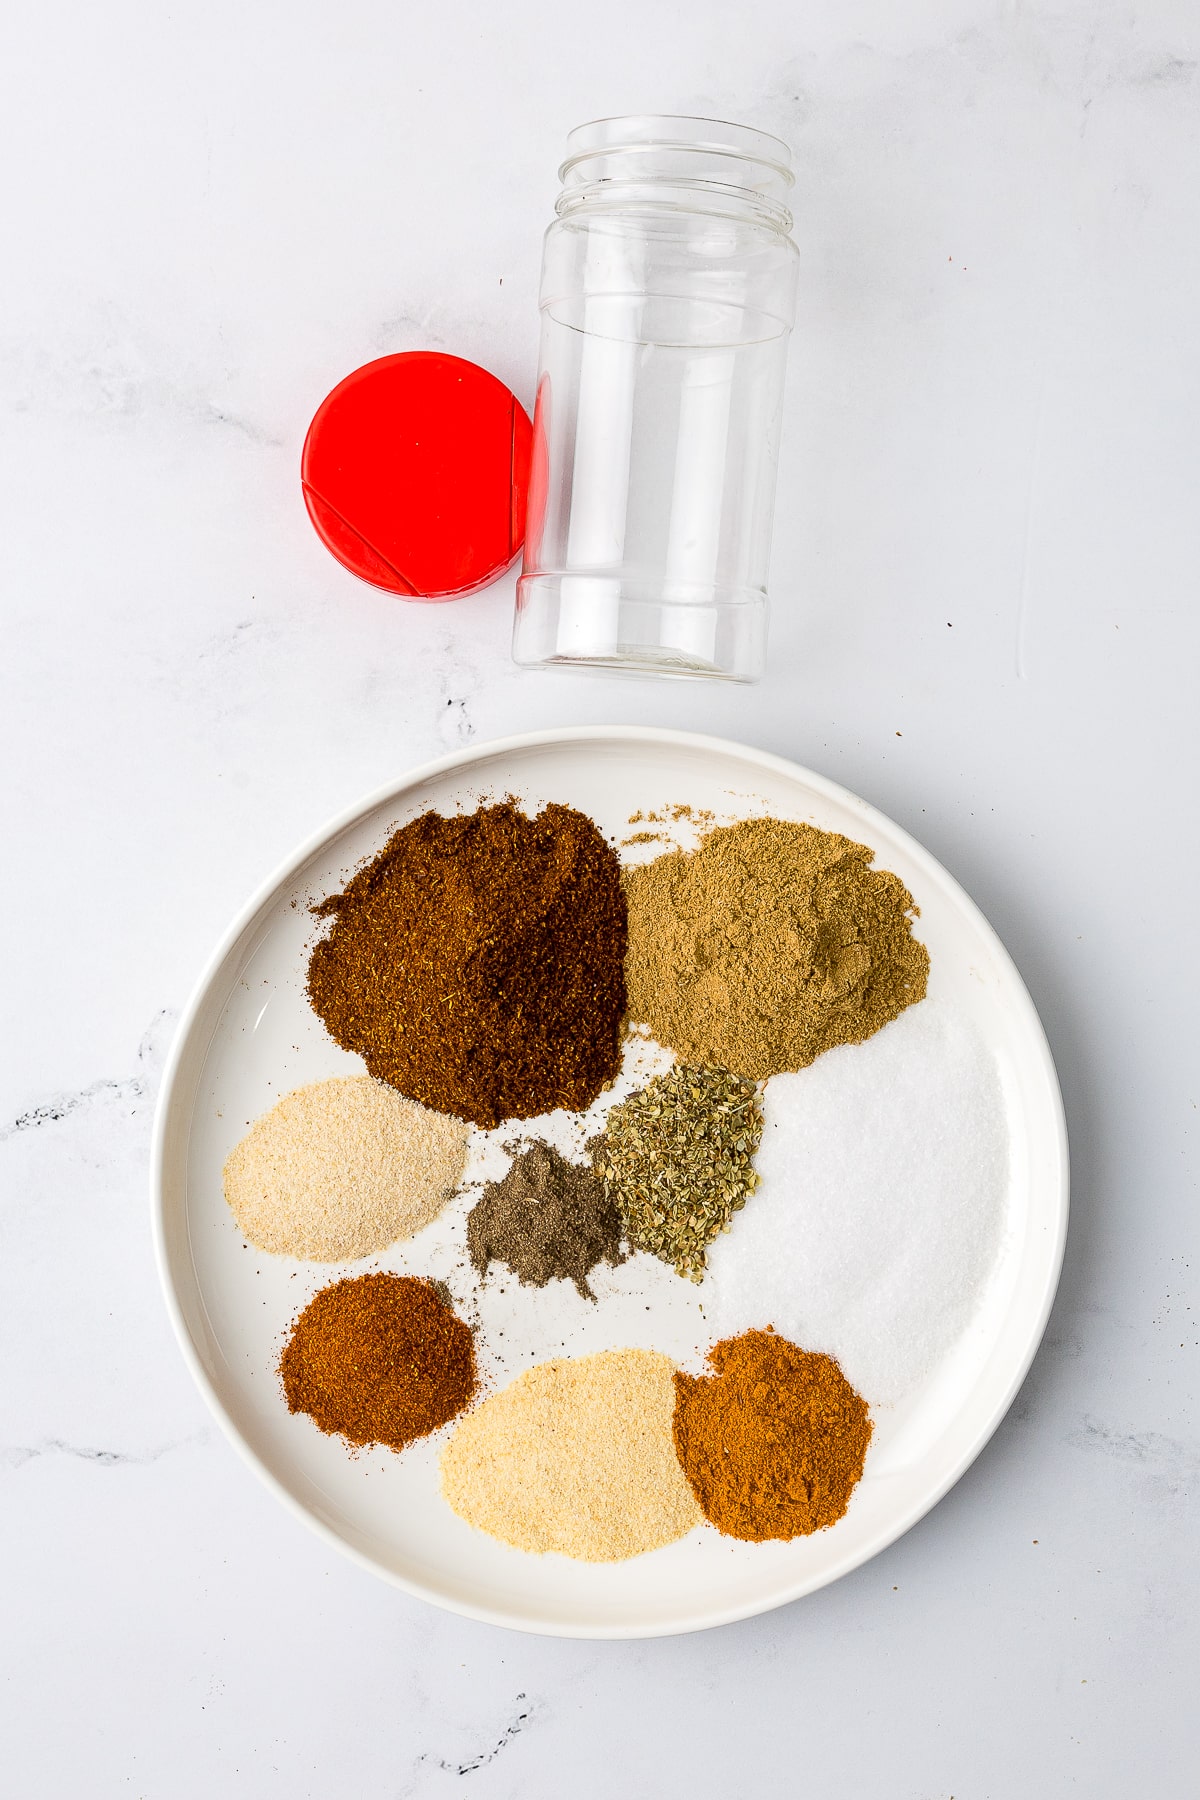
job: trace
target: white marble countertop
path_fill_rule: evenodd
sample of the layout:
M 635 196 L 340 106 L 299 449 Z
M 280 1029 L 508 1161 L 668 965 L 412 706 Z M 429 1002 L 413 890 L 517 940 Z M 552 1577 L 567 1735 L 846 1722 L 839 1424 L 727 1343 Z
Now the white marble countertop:
M 0 314 L 7 1021 L 0 1098 L 3 1575 L 0 1785 L 13 1796 L 508 1798 L 837 1795 L 839 1800 L 1021 1800 L 1195 1793 L 1198 1571 L 1196 1208 L 1197 287 L 1200 18 L 1183 0 L 995 5 L 963 0 L 716 6 L 621 0 L 599 11 L 508 5 L 51 3 L 12 16 L 0 78 L 5 272 Z M 917 1529 L 855 1575 L 784 1611 L 696 1638 L 600 1645 L 523 1638 L 432 1611 L 339 1559 L 260 1489 L 211 1421 L 171 1339 L 150 1256 L 145 1173 L 156 1077 L 173 1022 L 215 937 L 271 866 L 336 808 L 448 745 L 576 719 L 703 728 L 782 752 L 849 785 L 913 830 L 981 902 L 1015 955 L 1046 1021 L 1066 1092 L 1075 1167 L 1067 1270 L 1044 1348 L 1008 1421 L 965 1479 Z M 771 674 L 757 690 L 518 675 L 507 658 L 512 583 L 442 608 L 392 601 L 345 576 L 317 542 L 298 495 L 298 448 L 316 402 L 351 367 L 394 348 L 442 346 L 480 360 L 531 397 L 539 242 L 565 130 L 599 112 L 712 111 L 777 129 L 797 148 L 801 304 L 790 375 L 775 561 Z

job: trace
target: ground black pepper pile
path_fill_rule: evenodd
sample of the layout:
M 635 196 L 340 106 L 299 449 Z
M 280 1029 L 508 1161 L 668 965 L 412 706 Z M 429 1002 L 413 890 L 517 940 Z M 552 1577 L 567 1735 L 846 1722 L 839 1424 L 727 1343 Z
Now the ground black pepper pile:
M 468 1248 L 473 1266 L 482 1278 L 493 1260 L 505 1264 L 526 1285 L 543 1287 L 552 1279 L 570 1279 L 584 1299 L 595 1299 L 586 1277 L 601 1261 L 615 1266 L 625 1259 L 621 1247 L 622 1225 L 619 1211 L 592 1170 L 570 1163 L 549 1145 L 534 1143 L 515 1159 L 503 1181 L 490 1183 L 468 1217 Z
M 589 817 L 572 808 L 553 804 L 531 819 L 508 801 L 451 819 L 430 811 L 401 829 L 345 888 L 313 909 L 335 923 L 310 958 L 307 995 L 336 1042 L 362 1056 L 372 1074 L 426 1105 L 491 1128 L 507 1118 L 528 1118 L 558 1107 L 583 1111 L 618 1071 L 625 990 L 626 911 L 617 856 Z

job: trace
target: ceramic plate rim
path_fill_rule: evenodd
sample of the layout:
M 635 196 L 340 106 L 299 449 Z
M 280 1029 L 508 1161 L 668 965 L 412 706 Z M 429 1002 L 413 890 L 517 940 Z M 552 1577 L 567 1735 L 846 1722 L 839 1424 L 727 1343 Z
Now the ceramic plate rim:
M 734 740 L 670 728 L 632 725 L 593 725 L 553 728 L 480 741 L 412 768 L 328 819 L 272 872 L 237 914 L 208 959 L 187 1001 L 165 1065 L 154 1118 L 150 1178 L 154 1255 L 167 1309 L 182 1355 L 209 1408 L 244 1461 L 283 1505 L 330 1545 L 376 1576 L 422 1600 L 476 1621 L 545 1636 L 593 1639 L 628 1639 L 675 1635 L 729 1624 L 786 1605 L 834 1582 L 888 1548 L 928 1514 L 976 1460 L 1010 1409 L 1040 1347 L 1061 1276 L 1069 1212 L 1069 1149 L 1061 1091 L 1044 1027 L 1016 965 L 990 922 L 962 887 L 924 846 L 877 808 L 834 781 L 789 759 Z M 176 1110 L 192 1101 L 176 1091 L 192 1032 L 228 956 L 249 925 L 310 858 L 371 811 L 395 801 L 422 783 L 497 755 L 587 741 L 620 741 L 651 746 L 671 745 L 733 758 L 802 783 L 899 840 L 928 877 L 985 938 L 1012 982 L 1012 995 L 1037 1056 L 1051 1106 L 1057 1163 L 1052 1184 L 1055 1216 L 1043 1291 L 1026 1346 L 1003 1393 L 946 1474 L 863 1545 L 812 1575 L 782 1583 L 774 1595 L 691 1615 L 679 1623 L 659 1620 L 640 1626 L 532 1619 L 515 1612 L 466 1602 L 391 1569 L 347 1541 L 292 1493 L 245 1439 L 230 1416 L 197 1351 L 177 1292 L 166 1240 L 167 1207 L 182 1204 L 182 1196 L 169 1194 L 165 1171 L 168 1129 Z

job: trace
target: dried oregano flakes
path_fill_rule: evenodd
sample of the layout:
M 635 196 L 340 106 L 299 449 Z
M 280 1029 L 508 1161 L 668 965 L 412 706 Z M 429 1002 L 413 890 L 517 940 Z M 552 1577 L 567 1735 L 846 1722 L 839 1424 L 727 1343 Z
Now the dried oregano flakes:
M 697 1282 L 703 1279 L 706 1246 L 724 1230 L 758 1184 L 752 1161 L 762 1134 L 762 1115 L 757 1084 L 719 1066 L 678 1064 L 608 1112 L 604 1133 L 588 1146 L 594 1168 L 619 1207 L 629 1243 L 673 1265 L 680 1275 Z

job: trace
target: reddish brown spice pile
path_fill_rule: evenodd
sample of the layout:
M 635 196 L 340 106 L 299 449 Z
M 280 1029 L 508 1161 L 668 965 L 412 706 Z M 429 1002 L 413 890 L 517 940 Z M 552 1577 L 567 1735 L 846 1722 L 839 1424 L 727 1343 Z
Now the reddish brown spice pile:
M 842 1517 L 860 1477 L 872 1429 L 866 1405 L 829 1355 L 807 1352 L 771 1331 L 751 1330 L 717 1343 L 707 1356 L 717 1376 L 699 1379 L 677 1371 L 673 1430 L 677 1455 L 696 1499 L 707 1518 L 725 1534 L 745 1540 L 788 1539 L 823 1529 Z
M 445 1424 L 467 1405 L 477 1390 L 473 1335 L 439 1295 L 432 1282 L 412 1277 L 376 1273 L 337 1282 L 319 1292 L 297 1318 L 279 1366 L 289 1411 L 307 1413 L 323 1432 L 342 1435 L 355 1445 L 381 1444 L 397 1451 Z
M 626 911 L 617 856 L 587 815 L 563 805 L 549 805 L 532 820 L 507 801 L 454 819 L 429 811 L 401 829 L 345 888 L 313 909 L 335 919 L 331 933 L 311 953 L 308 983 L 309 1000 L 338 1044 L 362 1055 L 371 1074 L 431 1108 L 492 1128 L 505 1118 L 528 1118 L 558 1107 L 582 1111 L 617 1073 L 625 994 Z

